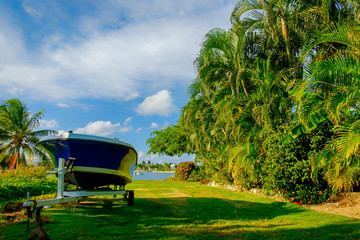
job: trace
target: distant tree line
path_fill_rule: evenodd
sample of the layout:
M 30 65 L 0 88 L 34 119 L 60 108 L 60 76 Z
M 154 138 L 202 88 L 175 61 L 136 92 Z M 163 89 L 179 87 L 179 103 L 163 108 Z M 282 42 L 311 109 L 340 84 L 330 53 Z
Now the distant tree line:
M 176 168 L 176 164 L 170 163 L 166 163 L 166 162 L 162 164 L 157 163 L 153 163 L 150 161 L 144 162 L 146 161 L 142 161 L 142 162 L 137 164 L 136 170 L 141 171 L 171 171 L 175 169 Z

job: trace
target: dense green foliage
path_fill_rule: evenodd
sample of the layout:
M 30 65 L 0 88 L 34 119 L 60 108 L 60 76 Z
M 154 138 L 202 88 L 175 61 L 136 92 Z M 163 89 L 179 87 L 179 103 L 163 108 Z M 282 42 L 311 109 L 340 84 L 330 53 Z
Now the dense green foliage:
M 319 174 L 319 178 L 315 181 L 311 175 L 311 164 L 310 160 L 317 152 L 321 151 L 326 143 L 333 134 L 328 124 L 320 127 L 310 133 L 303 134 L 287 145 L 283 145 L 279 144 L 279 139 L 276 139 L 276 134 L 270 134 L 264 143 L 264 147 L 265 151 L 257 164 L 261 165 L 261 178 L 262 187 L 267 194 L 280 194 L 290 201 L 299 203 L 310 204 L 322 202 L 332 195 L 333 191 L 328 188 L 328 184 L 323 178 L 323 174 Z
M 206 172 L 206 168 L 204 166 L 200 165 L 195 165 L 193 170 L 191 172 L 187 180 L 189 182 L 199 182 L 207 184 L 209 182 L 210 182 L 208 174 Z
M 57 186 L 57 179 L 55 176 L 49 177 L 45 176 L 49 174 L 44 166 L 38 166 L 36 167 L 19 165 L 16 170 L 2 170 L 0 173 L 0 201 L 5 201 L 12 200 L 17 198 L 26 197 L 28 191 L 32 196 L 36 196 L 56 192 Z
M 164 129 L 155 131 L 151 133 L 151 138 L 147 139 L 147 144 L 151 144 L 151 148 L 148 153 L 149 154 L 153 153 L 157 153 L 161 155 L 173 156 L 177 155 L 180 156 L 184 153 L 188 151 L 186 141 L 186 133 L 184 133 L 180 127 L 176 126 L 169 126 Z M 164 143 L 164 138 L 166 140 Z
M 197 77 L 189 87 L 189 102 L 183 108 L 178 124 L 160 132 L 154 132 L 154 136 L 148 140 L 152 153 L 169 154 L 195 153 L 197 160 L 213 180 L 219 183 L 235 184 L 244 188 L 261 188 L 269 194 L 279 193 L 292 201 L 320 202 L 330 195 L 333 190 L 348 191 L 359 185 L 360 177 L 360 45 L 359 4 L 355 1 L 304 1 L 282 0 L 268 1 L 247 0 L 237 2 L 231 15 L 232 26 L 229 30 L 213 29 L 206 35 L 194 64 L 198 74 Z M 173 141 L 173 135 L 180 132 L 185 141 Z
M 195 169 L 195 165 L 194 162 L 181 162 L 176 168 L 176 179 L 180 181 L 187 181 L 190 175 L 193 171 Z

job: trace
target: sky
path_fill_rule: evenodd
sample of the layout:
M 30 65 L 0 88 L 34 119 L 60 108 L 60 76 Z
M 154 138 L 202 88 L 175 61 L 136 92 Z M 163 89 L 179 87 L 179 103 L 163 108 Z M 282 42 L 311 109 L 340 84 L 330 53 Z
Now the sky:
M 79 1 L 68 0 L 0 0 L 0 98 L 2 102 L 12 98 L 19 98 L 34 113 L 44 110 L 40 128 L 94 135 L 115 138 L 130 144 L 137 150 L 140 162 L 149 160 L 155 163 L 171 162 L 176 163 L 192 160 L 194 156 L 170 157 L 146 154 L 150 148 L 145 144 L 152 132 L 177 123 L 182 107 L 189 101 L 185 91 L 196 75 L 193 64 L 205 34 L 213 28 L 230 29 L 230 14 L 237 1 L 233 0 L 86 0 Z

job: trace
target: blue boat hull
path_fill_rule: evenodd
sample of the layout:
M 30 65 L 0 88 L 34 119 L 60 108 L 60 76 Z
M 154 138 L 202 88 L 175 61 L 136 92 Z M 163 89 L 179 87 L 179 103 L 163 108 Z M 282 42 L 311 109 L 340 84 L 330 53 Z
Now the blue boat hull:
M 66 182 L 77 185 L 83 189 L 94 189 L 92 188 L 108 185 L 125 185 L 131 182 L 133 172 L 136 166 L 137 158 L 137 153 L 130 145 L 110 139 L 108 142 L 106 138 L 94 137 L 96 138 L 91 138 L 91 136 L 76 134 L 71 134 L 67 137 L 60 137 L 48 138 L 40 141 L 40 144 L 48 151 L 56 171 L 58 167 L 58 159 L 61 158 L 65 159 L 67 165 L 71 164 L 69 158 L 75 158 L 72 168 L 67 170 L 65 177 Z

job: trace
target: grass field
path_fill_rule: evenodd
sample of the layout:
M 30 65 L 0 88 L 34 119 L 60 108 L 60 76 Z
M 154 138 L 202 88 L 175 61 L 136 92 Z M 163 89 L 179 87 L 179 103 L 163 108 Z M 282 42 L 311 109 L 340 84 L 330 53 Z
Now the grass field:
M 52 239 L 356 239 L 360 238 L 360 220 L 348 218 L 343 216 L 321 213 L 290 203 L 278 202 L 271 199 L 242 192 L 234 192 L 229 190 L 203 186 L 198 183 L 180 183 L 169 181 L 135 181 L 126 188 L 135 190 L 135 206 L 129 207 L 126 203 L 100 198 L 95 201 L 85 201 L 75 205 L 58 206 L 43 210 L 43 215 L 48 217 L 48 221 L 44 227 Z M 0 239 L 26 239 L 29 235 L 26 231 L 26 221 L 21 221 L 0 228 Z

